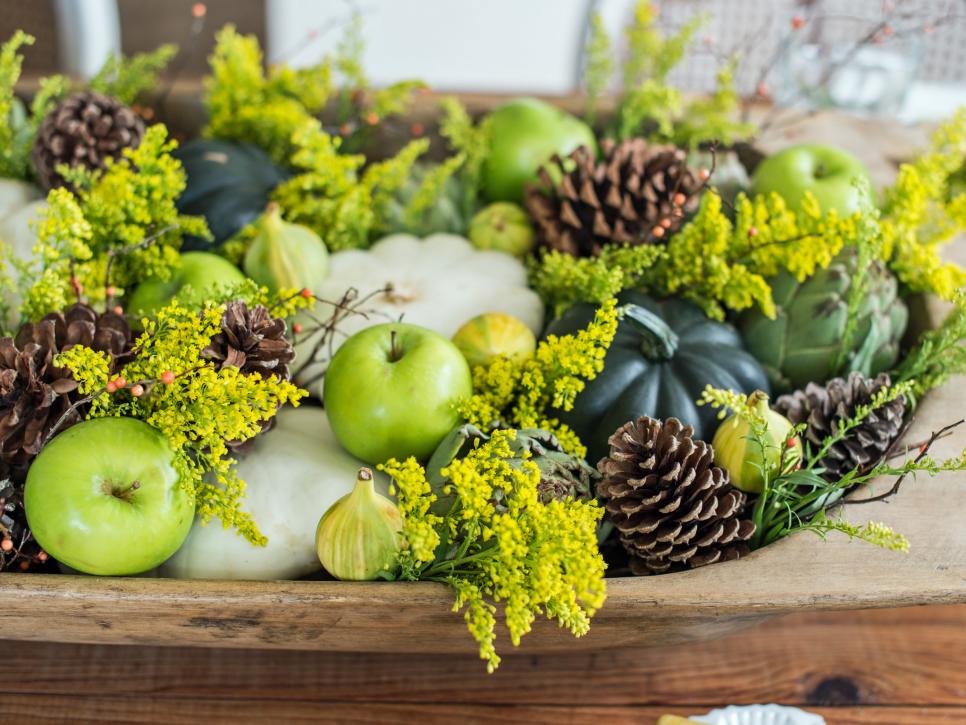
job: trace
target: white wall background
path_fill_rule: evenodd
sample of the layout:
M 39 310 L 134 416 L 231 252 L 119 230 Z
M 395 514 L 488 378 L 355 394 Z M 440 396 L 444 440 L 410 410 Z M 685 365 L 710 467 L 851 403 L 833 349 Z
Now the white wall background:
M 421 78 L 438 90 L 452 90 L 563 93 L 575 90 L 579 77 L 579 53 L 588 16 L 597 6 L 613 38 L 619 40 L 636 0 L 266 0 L 268 58 L 306 65 L 334 49 L 354 6 L 364 13 L 365 61 L 370 77 L 379 85 L 411 77 Z M 709 90 L 713 84 L 716 57 L 724 57 L 740 47 L 748 73 L 740 79 L 743 93 L 754 93 L 758 67 L 767 65 L 788 33 L 790 18 L 801 11 L 798 0 L 659 0 L 661 25 L 675 29 L 695 13 L 705 13 L 710 17 L 690 55 L 672 75 L 673 83 L 690 90 Z M 921 78 L 927 81 L 966 85 L 966 0 L 827 0 L 825 12 L 880 19 L 884 1 L 926 19 L 953 12 L 959 19 L 941 24 L 926 38 Z
M 422 78 L 435 89 L 523 92 L 565 93 L 573 89 L 579 76 L 578 55 L 591 2 L 584 0 L 359 0 L 357 7 L 364 13 L 366 70 L 375 83 L 383 84 L 410 77 Z M 267 42 L 269 59 L 284 58 L 297 65 L 309 64 L 335 48 L 342 33 L 339 25 L 347 21 L 352 6 L 341 0 L 308 1 L 302 0 L 268 0 Z M 625 18 L 634 0 L 603 0 L 601 8 L 616 30 Z M 317 30 L 321 36 L 314 42 L 305 42 L 306 34 Z

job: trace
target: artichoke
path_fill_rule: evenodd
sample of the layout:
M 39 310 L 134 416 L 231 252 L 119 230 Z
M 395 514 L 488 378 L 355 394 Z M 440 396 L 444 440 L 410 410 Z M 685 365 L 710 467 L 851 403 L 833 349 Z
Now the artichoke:
M 465 234 L 468 226 L 468 219 L 464 213 L 466 193 L 465 187 L 455 175 L 448 177 L 444 183 L 440 194 L 417 219 L 407 218 L 407 209 L 420 190 L 428 174 L 436 168 L 436 164 L 416 164 L 411 175 L 388 203 L 385 218 L 385 234 L 408 233 L 421 237 L 437 233 Z
M 543 503 L 570 498 L 585 501 L 592 498 L 599 473 L 583 459 L 563 452 L 555 436 L 546 430 L 538 429 L 520 429 L 511 443 L 511 447 L 520 464 L 525 460 L 524 453 L 529 452 L 530 458 L 540 468 L 540 481 L 538 485 L 538 497 Z M 441 490 L 446 478 L 440 473 L 451 461 L 461 458 L 480 441 L 489 440 L 489 434 L 474 426 L 467 424 L 456 428 L 447 435 L 433 454 L 426 468 L 427 479 L 438 494 Z M 439 505 L 444 509 L 448 507 L 445 502 Z
M 763 364 L 776 392 L 784 392 L 814 382 L 821 384 L 835 376 L 857 371 L 869 378 L 892 367 L 898 358 L 900 341 L 908 321 L 908 310 L 898 295 L 898 282 L 882 262 L 874 261 L 868 271 L 865 284 L 866 292 L 858 308 L 858 320 L 844 364 L 839 370 L 834 368 L 847 327 L 849 293 L 857 267 L 857 250 L 851 246 L 840 252 L 829 267 L 800 282 L 785 271 L 770 280 L 777 311 L 776 319 L 770 319 L 757 310 L 743 313 L 738 324 L 747 349 Z

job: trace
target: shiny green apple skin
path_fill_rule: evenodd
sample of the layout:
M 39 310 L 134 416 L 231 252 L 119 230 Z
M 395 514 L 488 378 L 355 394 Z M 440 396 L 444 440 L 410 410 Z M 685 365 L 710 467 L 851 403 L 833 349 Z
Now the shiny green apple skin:
M 87 420 L 60 433 L 44 447 L 29 469 L 25 490 L 25 508 L 29 527 L 40 546 L 57 560 L 85 574 L 121 576 L 139 574 L 160 565 L 180 547 L 190 530 L 195 510 L 193 498 L 180 484 L 180 477 L 173 465 L 174 454 L 163 434 L 144 422 L 133 418 L 113 417 Z
M 237 285 L 246 279 L 245 275 L 234 265 L 223 257 L 205 252 L 193 251 L 180 254 L 181 268 L 174 270 L 169 280 L 148 279 L 141 283 L 130 296 L 127 303 L 127 308 L 130 313 L 141 316 L 152 316 L 175 297 L 186 304 L 193 305 L 200 303 L 208 295 L 217 288 Z
M 857 158 L 838 148 L 815 144 L 801 144 L 786 148 L 762 161 L 756 169 L 752 179 L 752 194 L 776 192 L 783 197 L 790 208 L 800 210 L 806 191 L 811 191 L 824 211 L 835 209 L 840 215 L 847 216 L 861 209 L 867 209 L 875 204 L 873 187 L 867 170 Z M 856 178 L 863 185 L 858 189 L 853 182 Z
M 537 170 L 555 154 L 565 156 L 580 146 L 587 146 L 596 152 L 597 146 L 594 134 L 590 127 L 574 116 L 545 102 L 530 98 L 523 98 L 511 101 L 497 108 L 488 116 L 489 130 L 489 147 L 484 159 L 482 170 L 483 192 L 489 201 L 503 201 L 522 202 L 526 183 L 537 181 Z
M 461 421 L 453 406 L 457 401 L 472 394 L 471 371 L 462 354 L 450 341 L 428 329 L 404 323 L 388 323 L 367 328 L 355 334 L 338 349 L 326 372 L 323 396 L 325 408 L 335 436 L 346 450 L 368 464 L 375 465 L 393 458 L 401 461 L 411 456 L 419 460 L 427 459 L 450 430 Z

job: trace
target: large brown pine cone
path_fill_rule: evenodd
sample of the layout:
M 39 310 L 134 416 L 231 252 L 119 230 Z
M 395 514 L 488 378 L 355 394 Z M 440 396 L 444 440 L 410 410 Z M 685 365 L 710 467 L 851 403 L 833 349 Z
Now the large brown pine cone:
M 264 306 L 258 305 L 250 309 L 243 301 L 234 301 L 228 304 L 221 322 L 221 331 L 212 338 L 209 344 L 202 352 L 202 356 L 217 363 L 219 369 L 230 366 L 240 369 L 243 374 L 258 374 L 264 377 L 276 376 L 289 381 L 291 376 L 288 364 L 294 360 L 295 349 L 286 337 L 287 326 L 282 318 L 273 318 Z
M 774 408 L 795 424 L 806 423 L 805 438 L 816 452 L 827 437 L 831 436 L 840 425 L 855 415 L 858 406 L 868 404 L 876 392 L 890 385 L 890 378 L 885 372 L 872 379 L 866 378 L 860 372 L 851 372 L 847 379 L 833 378 L 824 385 L 809 382 L 804 389 L 778 397 Z M 902 432 L 905 409 L 904 398 L 900 397 L 874 411 L 842 440 L 832 446 L 818 464 L 826 470 L 822 477 L 835 482 L 854 469 L 865 471 L 877 464 Z
M 0 460 L 12 464 L 25 464 L 38 454 L 48 432 L 73 403 L 77 384 L 68 370 L 54 366 L 53 359 L 56 354 L 79 344 L 110 354 L 113 360 L 129 348 L 132 332 L 122 317 L 113 313 L 99 314 L 85 304 L 75 304 L 62 313 L 51 313 L 36 323 L 25 324 L 14 339 L 0 338 Z M 65 426 L 80 419 L 79 415 L 65 422 Z
M 620 540 L 630 557 L 631 569 L 636 574 L 662 573 L 673 569 L 692 568 L 740 557 L 749 551 L 747 543 L 756 530 L 753 522 L 742 517 L 746 501 L 745 495 L 730 485 L 727 472 L 713 464 L 713 450 L 706 442 L 692 439 L 693 429 L 674 418 L 663 421 L 642 417 L 624 425 L 610 437 L 610 455 L 599 462 L 598 469 L 603 477 L 596 490 L 604 500 L 608 516 L 618 530 Z
M 541 184 L 529 186 L 525 202 L 542 245 L 576 256 L 597 256 L 605 244 L 639 245 L 659 242 L 680 227 L 685 212 L 694 209 L 702 182 L 687 168 L 687 152 L 672 145 L 649 145 L 644 139 L 636 138 L 617 143 L 606 141 L 601 144 L 603 157 L 599 162 L 590 148 L 580 147 L 564 159 L 553 157 L 560 183 L 554 183 L 553 176 L 545 166 L 540 169 Z
M 45 188 L 50 189 L 68 185 L 55 168 L 62 163 L 70 167 L 84 166 L 92 170 L 104 169 L 106 159 L 120 157 L 124 149 L 138 147 L 145 132 L 144 122 L 134 110 L 112 97 L 94 91 L 84 91 L 70 95 L 44 117 L 37 134 L 32 153 L 33 163 L 38 180 Z

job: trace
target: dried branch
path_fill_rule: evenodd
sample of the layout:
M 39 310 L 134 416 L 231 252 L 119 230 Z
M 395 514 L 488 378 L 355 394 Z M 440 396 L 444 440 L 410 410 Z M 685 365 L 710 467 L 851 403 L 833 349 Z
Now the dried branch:
M 918 454 L 913 461 L 914 464 L 919 462 L 925 457 L 932 446 L 939 440 L 947 435 L 953 430 L 966 422 L 966 419 L 959 420 L 931 433 L 926 442 L 920 445 Z M 862 499 L 847 499 L 844 503 L 851 505 L 864 504 L 887 500 L 898 493 L 901 486 L 908 474 L 908 470 L 899 476 L 889 490 L 881 494 Z

